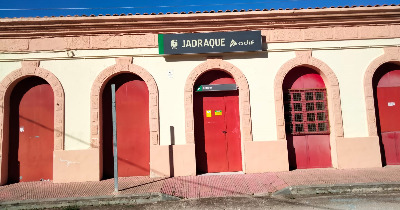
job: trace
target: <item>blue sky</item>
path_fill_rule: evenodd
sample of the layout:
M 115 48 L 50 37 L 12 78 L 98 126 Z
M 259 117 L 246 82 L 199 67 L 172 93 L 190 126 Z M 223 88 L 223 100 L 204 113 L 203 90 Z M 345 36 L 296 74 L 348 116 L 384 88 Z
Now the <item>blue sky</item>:
M 0 0 L 0 17 L 26 17 L 72 15 L 109 14 L 134 13 L 140 13 L 179 12 L 221 10 L 261 9 L 298 8 L 339 6 L 366 5 L 400 4 L 400 0 L 246 0 L 203 0 L 201 1 L 179 0 L 91 0 L 5 0 Z M 122 7 L 130 7 L 128 8 L 120 8 Z

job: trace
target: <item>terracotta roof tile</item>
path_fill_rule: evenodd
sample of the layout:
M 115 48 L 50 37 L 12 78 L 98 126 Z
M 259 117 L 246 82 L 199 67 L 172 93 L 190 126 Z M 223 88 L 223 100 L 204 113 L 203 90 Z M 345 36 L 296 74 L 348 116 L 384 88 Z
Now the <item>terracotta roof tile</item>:
M 287 8 L 283 9 L 283 8 L 276 9 L 272 8 L 268 9 L 264 8 L 264 9 L 251 9 L 245 10 L 246 9 L 237 10 L 239 9 L 228 10 L 224 10 L 226 11 L 220 10 L 216 11 L 212 10 L 208 11 L 206 10 L 202 12 L 201 11 L 197 11 L 193 12 L 194 11 L 184 12 L 185 11 L 179 12 L 170 12 L 162 13 L 164 12 L 154 13 L 135 13 L 135 15 L 159 15 L 180 14 L 190 14 L 211 13 L 221 13 L 242 12 L 262 11 L 289 10 L 302 10 L 305 8 L 291 8 L 293 9 Z M 319 7 L 314 7 L 316 8 L 309 7 L 305 9 L 318 9 L 339 8 L 337 9 L 346 8 L 353 8 L 374 7 L 381 7 L 400 6 L 400 4 L 394 4 L 386 5 L 388 4 L 385 4 L 381 5 L 351 5 L 353 6 L 347 5 L 343 6 Z M 124 13 L 120 13 L 122 14 L 110 14 L 102 15 L 104 14 L 93 15 L 95 14 L 88 15 L 84 14 L 80 15 L 70 15 L 50 16 L 51 17 L 92 17 L 113 16 L 131 16 L 134 14 L 130 13 L 126 14 Z M 36 18 L 49 18 L 49 16 L 45 16 L 41 17 L 40 16 L 36 16 Z M 5 18 L 0 18 L 1 19 L 6 19 L 9 17 L 3 17 Z M 28 17 L 18 17 L 20 18 L 30 18 Z

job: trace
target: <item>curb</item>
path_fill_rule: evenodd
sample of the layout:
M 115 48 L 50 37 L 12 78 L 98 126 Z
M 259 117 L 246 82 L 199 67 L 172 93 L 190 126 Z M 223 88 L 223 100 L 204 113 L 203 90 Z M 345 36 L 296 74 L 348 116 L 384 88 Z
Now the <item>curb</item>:
M 400 192 L 400 183 L 396 182 L 397 183 L 371 183 L 349 184 L 344 184 L 322 185 L 300 186 L 293 186 L 282 189 L 271 194 L 272 196 L 276 196 L 307 195 L 317 195 L 340 194 L 348 194 L 365 193 L 388 192 Z
M 131 205 L 138 204 L 153 203 L 163 201 L 175 201 L 180 200 L 180 198 L 173 196 L 161 193 L 149 193 L 147 194 L 123 195 L 100 196 L 92 197 L 83 197 L 61 198 L 57 198 L 36 200 L 32 200 L 14 201 L 4 202 L 0 203 L 0 209 L 38 209 L 53 208 L 72 207 L 90 206 L 113 205 Z

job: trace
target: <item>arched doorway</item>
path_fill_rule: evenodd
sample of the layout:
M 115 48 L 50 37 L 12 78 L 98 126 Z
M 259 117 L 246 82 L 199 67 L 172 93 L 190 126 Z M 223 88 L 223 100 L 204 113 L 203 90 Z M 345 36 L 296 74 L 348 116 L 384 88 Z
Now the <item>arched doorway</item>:
M 373 83 L 375 103 L 376 110 L 377 128 L 378 134 L 380 138 L 381 154 L 383 165 L 400 165 L 400 125 L 399 121 L 400 113 L 400 66 L 392 63 L 386 63 L 379 67 L 375 73 L 373 79 Z
M 135 176 L 148 176 L 150 173 L 150 140 L 149 117 L 149 91 L 145 81 L 137 75 L 129 73 L 122 73 L 110 79 L 104 87 L 102 95 L 102 118 L 103 160 L 103 178 L 112 178 L 114 165 L 113 160 L 113 147 L 112 120 L 111 97 L 111 84 L 115 84 L 116 88 L 116 108 L 117 130 L 118 166 L 118 174 L 120 177 Z
M 323 168 L 332 167 L 330 141 L 330 131 L 327 100 L 327 91 L 323 80 L 319 73 L 308 67 L 301 66 L 293 69 L 286 75 L 283 83 L 284 105 L 286 132 L 288 144 L 289 162 L 290 169 Z
M 193 104 L 196 159 L 197 173 L 205 173 L 242 171 L 241 141 L 239 109 L 239 92 L 236 88 L 236 83 L 232 76 L 223 71 L 217 70 L 212 70 L 206 72 L 197 79 L 194 85 L 194 106 Z M 206 88 L 212 86 L 211 90 Z
M 43 79 L 38 77 L 33 76 L 22 80 L 13 88 L 10 98 L 9 135 L 8 183 L 48 180 L 52 180 L 53 176 L 53 160 L 54 138 L 54 95 L 52 87 Z

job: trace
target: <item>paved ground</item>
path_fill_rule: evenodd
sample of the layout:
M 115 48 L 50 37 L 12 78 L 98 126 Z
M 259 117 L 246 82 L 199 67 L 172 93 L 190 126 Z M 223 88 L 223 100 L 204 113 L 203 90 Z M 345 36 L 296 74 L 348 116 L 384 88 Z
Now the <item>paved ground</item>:
M 149 204 L 129 205 L 111 205 L 91 207 L 81 207 L 80 210 L 92 210 L 96 209 L 107 210 L 122 210 L 126 209 L 139 210 L 152 210 L 163 209 L 167 210 L 186 209 L 208 209 L 210 210 L 217 209 L 223 210 L 238 209 L 242 210 L 269 209 L 332 209 L 337 210 L 344 209 L 383 209 L 387 210 L 400 208 L 400 193 L 381 193 L 377 194 L 364 194 L 342 195 L 316 196 L 301 197 L 291 198 L 262 196 L 264 197 L 255 197 L 251 196 L 245 197 L 208 198 L 198 199 L 194 199 L 175 201 L 161 202 Z
M 292 186 L 326 185 L 341 184 L 368 183 L 400 183 L 400 166 L 393 166 L 381 168 L 341 170 L 333 169 L 312 169 L 270 173 L 248 174 L 219 175 L 207 176 L 196 176 L 165 178 L 129 177 L 119 179 L 120 188 L 119 195 L 145 194 L 148 193 L 162 193 L 182 198 L 197 198 L 260 195 L 270 194 L 282 189 Z M 7 202 L 29 200 L 38 200 L 55 198 L 57 199 L 106 196 L 113 196 L 114 182 L 113 178 L 105 181 L 93 182 L 75 183 L 55 184 L 50 181 L 34 182 L 29 182 L 0 186 L 0 203 Z

